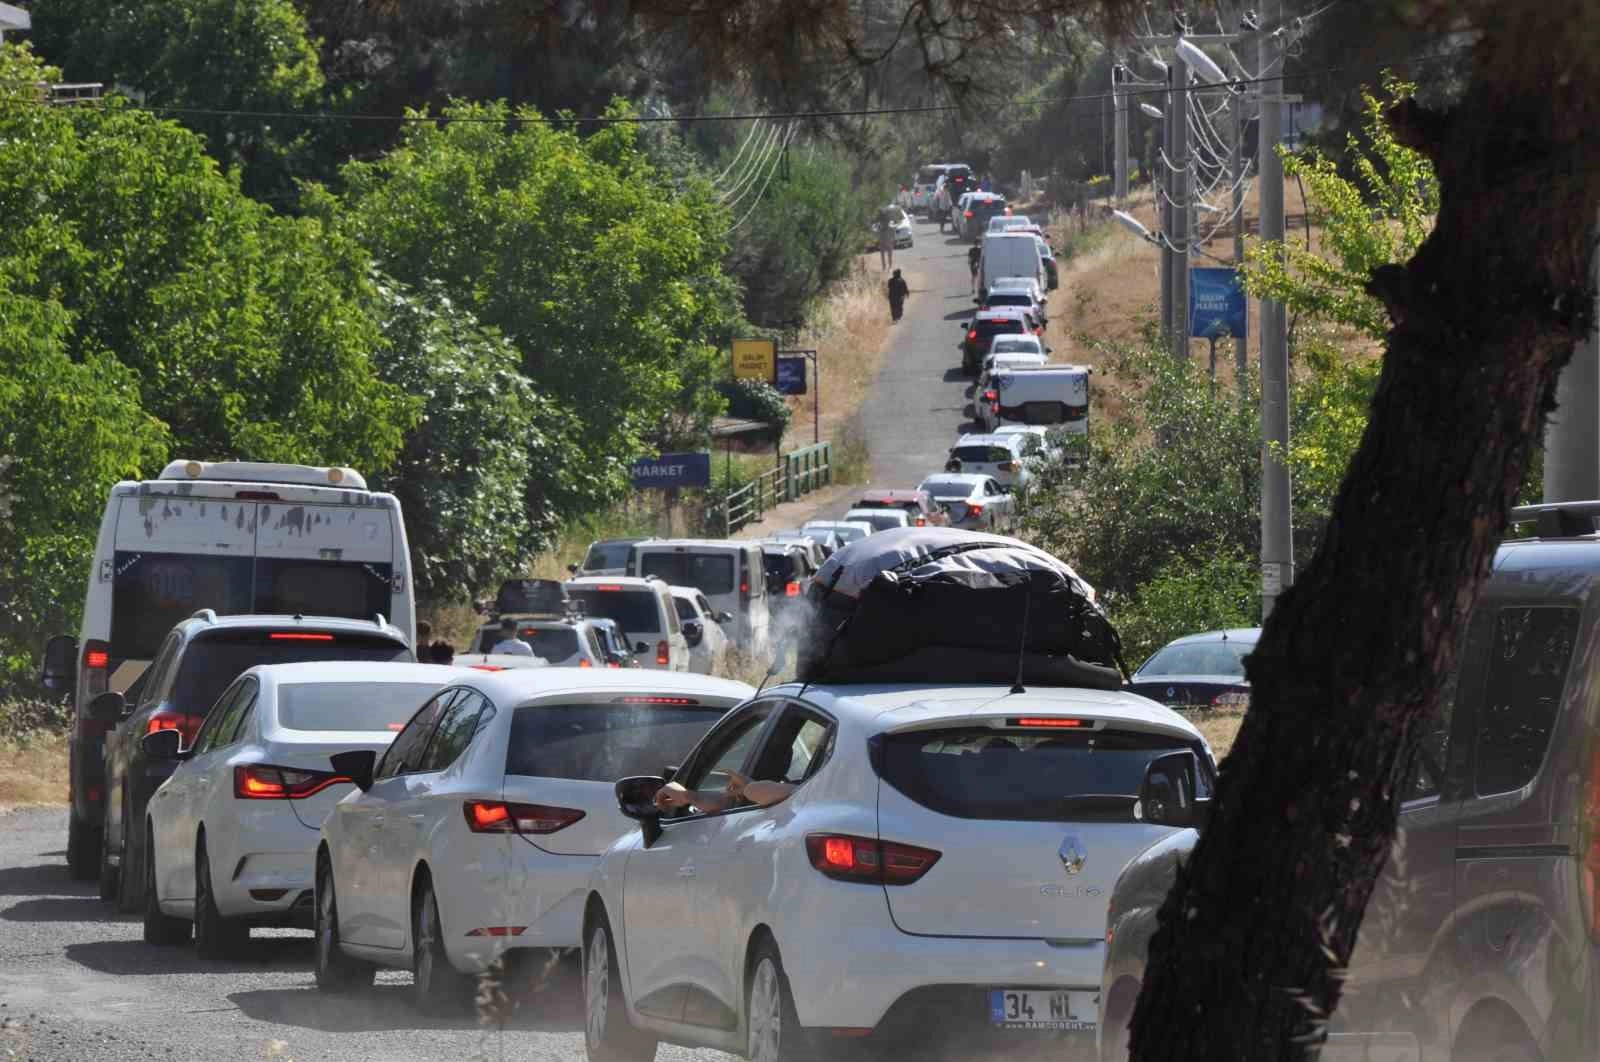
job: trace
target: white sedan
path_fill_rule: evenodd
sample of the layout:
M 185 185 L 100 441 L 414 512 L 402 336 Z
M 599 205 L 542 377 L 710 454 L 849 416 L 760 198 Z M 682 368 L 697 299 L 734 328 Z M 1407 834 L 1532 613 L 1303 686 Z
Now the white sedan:
M 255 667 L 245 672 L 218 698 L 188 751 L 178 752 L 176 731 L 158 731 L 145 736 L 146 753 L 182 761 L 149 801 L 145 830 L 153 858 L 146 865 L 144 940 L 157 945 L 186 942 L 192 924 L 199 957 L 218 958 L 240 950 L 252 926 L 310 925 L 314 858 L 322 821 L 339 800 L 355 790 L 351 780 L 328 768 L 330 754 L 352 750 L 383 750 L 415 709 L 461 672 L 447 667 L 398 663 L 320 662 Z
M 982 531 L 993 531 L 998 527 L 1009 524 L 1014 514 L 1015 499 L 990 476 L 973 473 L 943 473 L 927 477 L 917 489 L 925 491 L 949 513 L 951 527 Z
M 651 1060 L 660 1041 L 720 1048 L 762 1062 L 831 1058 L 842 1043 L 883 1040 L 899 1059 L 923 1057 L 918 1045 L 937 1043 L 961 1057 L 1002 1057 L 1007 1047 L 1062 1036 L 1058 1049 L 1093 1049 L 1110 889 L 1130 860 L 1197 819 L 1194 797 L 1209 798 L 1215 767 L 1200 733 L 1174 712 L 1123 691 L 1057 688 L 1010 692 L 1006 686 L 788 686 L 775 688 L 726 716 L 687 757 L 673 779 L 688 789 L 679 812 L 657 812 L 661 776 L 619 781 L 618 802 L 641 826 L 602 856 L 583 909 L 585 1040 L 591 1062 Z M 760 802 L 730 796 L 728 782 Z M 1160 796 L 1185 793 L 1181 806 Z
M 508 952 L 577 947 L 587 883 L 599 856 L 630 828 L 612 794 L 616 779 L 674 765 L 727 710 L 755 692 L 744 683 L 664 671 L 542 668 L 464 674 L 418 710 L 380 759 L 370 751 L 335 758 L 334 769 L 353 778 L 360 791 L 338 805 L 324 823 L 316 859 L 315 974 L 319 988 L 335 992 L 371 983 L 376 966 L 410 968 L 418 1007 L 434 1014 L 459 1009 L 472 998 L 469 976 L 482 972 Z

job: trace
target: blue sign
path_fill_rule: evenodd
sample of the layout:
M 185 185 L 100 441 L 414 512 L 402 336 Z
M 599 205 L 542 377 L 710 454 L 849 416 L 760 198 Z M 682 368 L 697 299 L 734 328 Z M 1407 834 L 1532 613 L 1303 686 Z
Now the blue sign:
M 1192 337 L 1211 339 L 1226 336 L 1241 338 L 1246 336 L 1248 315 L 1246 296 L 1234 269 L 1228 268 L 1203 267 L 1190 269 L 1190 333 Z
M 781 356 L 776 359 L 776 389 L 781 393 L 787 395 L 802 395 L 807 393 L 807 359 L 803 356 Z
M 711 474 L 710 455 L 704 452 L 664 454 L 656 458 L 646 458 L 635 461 L 630 468 L 633 485 L 638 489 L 703 488 L 709 486 Z

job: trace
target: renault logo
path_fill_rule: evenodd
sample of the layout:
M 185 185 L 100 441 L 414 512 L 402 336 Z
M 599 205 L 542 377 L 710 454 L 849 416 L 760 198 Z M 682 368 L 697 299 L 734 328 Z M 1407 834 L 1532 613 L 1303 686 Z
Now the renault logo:
M 1076 836 L 1068 836 L 1063 842 L 1058 853 L 1065 871 L 1069 875 L 1075 875 L 1079 873 L 1087 859 L 1087 852 Z
M 1166 695 L 1168 700 L 1175 698 L 1176 694 L 1176 688 L 1169 685 Z

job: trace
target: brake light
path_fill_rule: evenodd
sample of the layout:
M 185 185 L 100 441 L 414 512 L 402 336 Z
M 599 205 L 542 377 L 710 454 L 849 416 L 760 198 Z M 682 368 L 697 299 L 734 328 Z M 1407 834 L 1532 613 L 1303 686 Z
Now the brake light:
M 812 834 L 805 837 L 808 856 L 814 868 L 826 876 L 834 879 L 885 885 L 907 885 L 919 880 L 941 857 L 941 852 L 914 846 L 846 835 Z
M 592 668 L 592 663 L 586 658 L 580 660 L 579 665 L 580 668 Z
M 968 340 L 976 341 L 978 338 L 978 333 L 976 329 L 974 329 L 969 331 L 967 336 Z
M 973 217 L 974 215 L 972 211 L 969 210 L 964 213 L 964 217 L 969 219 Z
M 645 695 L 631 695 L 619 698 L 617 703 L 677 706 L 696 706 L 701 703 L 695 698 Z
M 333 642 L 335 638 L 332 634 L 304 632 L 277 632 L 269 634 L 269 640 L 276 641 L 319 642 Z
M 147 734 L 165 730 L 176 730 L 180 732 L 183 745 L 187 746 L 192 743 L 203 721 L 204 716 L 197 716 L 162 708 L 152 714 L 147 721 Z
M 968 503 L 967 507 L 969 515 L 981 515 L 984 510 L 984 505 L 981 503 Z
M 510 803 L 497 801 L 466 801 L 463 806 L 465 821 L 473 833 L 492 833 L 548 835 L 560 831 L 585 817 L 584 810 L 535 804 Z
M 1212 700 L 1211 704 L 1212 708 L 1218 708 L 1238 710 L 1248 709 L 1250 705 L 1250 693 L 1243 691 L 1226 691 L 1216 695 Z
M 79 678 L 79 685 L 84 703 L 108 689 L 109 681 L 110 648 L 109 643 L 97 640 L 85 641 Z M 92 736 L 110 729 L 108 724 L 95 722 L 85 714 L 78 719 L 76 724 L 82 736 Z
M 1083 728 L 1086 724 L 1084 720 L 1073 718 L 1046 718 L 1024 717 L 1016 720 L 1013 725 L 1025 728 L 1051 728 L 1055 729 L 1070 728 Z
M 234 770 L 234 796 L 240 799 L 305 799 L 333 785 L 351 783 L 349 778 L 331 773 L 259 764 L 237 765 Z
M 668 666 L 670 663 L 670 646 L 668 640 L 662 640 L 657 643 L 656 661 L 658 666 Z
M 997 391 L 993 390 L 986 390 L 983 395 L 984 401 L 992 402 L 996 401 L 998 397 Z
M 785 585 L 785 595 L 788 597 L 797 597 L 801 595 L 802 590 L 801 583 L 792 580 Z
M 1011 461 L 1006 461 L 998 464 L 997 468 L 1001 471 L 1008 472 L 1015 471 L 1016 467 L 1015 462 Z
M 610 592 L 620 591 L 624 588 L 619 585 L 604 584 L 596 587 L 596 590 Z
M 105 650 L 89 650 L 84 653 L 84 668 L 95 670 L 103 670 L 109 667 L 109 652 Z

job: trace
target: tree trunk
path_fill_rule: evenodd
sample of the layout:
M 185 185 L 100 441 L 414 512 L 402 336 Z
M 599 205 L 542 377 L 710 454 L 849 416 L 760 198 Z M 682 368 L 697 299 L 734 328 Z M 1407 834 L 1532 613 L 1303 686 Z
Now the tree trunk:
M 1132 1028 L 1134 1059 L 1232 1062 L 1313 1057 L 1334 1011 L 1362 918 L 1396 835 L 1399 792 L 1496 548 L 1553 398 L 1559 372 L 1590 323 L 1588 224 L 1600 203 L 1600 167 L 1592 132 L 1600 116 L 1600 72 L 1588 50 L 1600 37 L 1600 5 L 1587 0 L 1474 5 L 1478 37 L 1466 94 L 1448 113 L 1404 105 L 1391 116 L 1397 135 L 1435 160 L 1442 201 L 1436 228 L 1409 264 L 1381 269 L 1370 282 L 1394 321 L 1368 427 L 1343 483 L 1319 547 L 1296 586 L 1280 599 L 1247 666 L 1253 704 L 1223 771 L 1210 825 L 1162 910 Z

